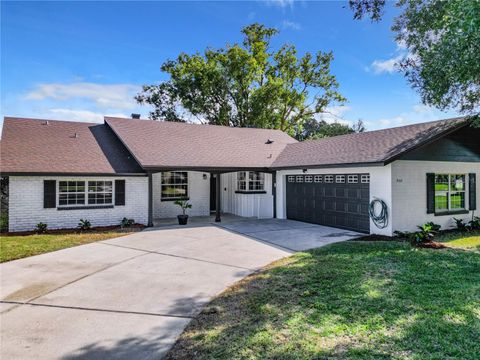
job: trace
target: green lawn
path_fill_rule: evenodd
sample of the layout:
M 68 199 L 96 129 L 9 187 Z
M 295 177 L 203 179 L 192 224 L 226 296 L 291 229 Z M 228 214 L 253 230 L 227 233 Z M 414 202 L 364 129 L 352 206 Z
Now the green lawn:
M 468 250 L 476 251 L 480 252 L 480 230 L 476 230 L 478 231 L 467 232 L 463 234 L 453 233 L 445 233 L 435 238 L 435 240 L 443 243 L 447 246 L 454 248 L 460 248 Z
M 40 254 L 74 246 L 126 235 L 131 231 L 116 230 L 108 231 L 96 231 L 92 230 L 84 233 L 75 232 L 67 234 L 45 234 L 21 236 L 0 236 L 0 262 L 4 262 L 12 260 Z
M 480 254 L 470 251 L 447 249 L 436 250 L 413 248 L 407 243 L 392 241 L 358 242 L 352 241 L 334 244 L 308 252 L 299 253 L 274 263 L 259 273 L 248 277 L 219 296 L 197 318 L 192 321 L 168 355 L 169 359 L 193 358 L 198 359 L 477 359 L 480 351 Z

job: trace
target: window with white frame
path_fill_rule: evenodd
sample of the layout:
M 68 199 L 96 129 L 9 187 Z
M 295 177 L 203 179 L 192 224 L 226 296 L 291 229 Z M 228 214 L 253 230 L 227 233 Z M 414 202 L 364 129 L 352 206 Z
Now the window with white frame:
M 358 175 L 348 175 L 347 178 L 348 183 L 358 183 Z
M 95 205 L 112 204 L 113 196 L 113 185 L 112 181 L 88 181 L 88 205 Z
M 361 177 L 361 183 L 369 183 L 370 181 L 370 175 L 368 174 L 362 174 Z
M 333 183 L 334 178 L 333 175 L 325 175 L 324 178 L 324 182 L 327 183 Z
M 465 181 L 466 177 L 465 174 L 435 174 L 435 212 L 450 211 L 461 210 L 465 209 Z
M 58 200 L 59 206 L 75 206 L 88 204 L 89 205 L 109 205 L 113 204 L 113 181 L 59 181 L 59 195 Z
M 237 191 L 246 191 L 244 192 L 253 191 L 264 191 L 264 185 L 265 181 L 264 177 L 264 173 L 260 172 L 252 171 L 242 171 L 237 173 Z
M 167 200 L 184 199 L 188 198 L 188 172 L 171 171 L 169 172 L 162 172 L 161 177 L 161 200 Z
M 85 181 L 59 181 L 59 206 L 80 205 L 85 205 Z

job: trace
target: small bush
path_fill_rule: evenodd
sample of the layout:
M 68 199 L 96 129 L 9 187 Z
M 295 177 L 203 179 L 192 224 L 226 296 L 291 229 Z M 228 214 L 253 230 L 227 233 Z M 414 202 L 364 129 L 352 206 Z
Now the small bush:
M 5 213 L 0 214 L 0 231 L 3 232 L 8 231 L 8 213 L 5 212 Z
M 91 228 L 91 224 L 89 220 L 85 219 L 80 219 L 78 226 L 81 230 L 89 230 Z
M 480 229 L 480 217 L 475 216 L 472 220 L 468 223 L 470 228 L 473 230 L 477 230 Z
M 47 230 L 48 225 L 46 223 L 40 222 L 36 225 L 36 229 L 37 233 L 45 233 Z
M 440 231 L 441 225 L 436 224 L 432 222 L 428 222 L 421 226 L 418 226 L 419 231 L 415 232 L 407 232 L 395 231 L 394 234 L 398 237 L 407 239 L 413 246 L 416 246 L 426 242 L 433 241 L 435 235 Z
M 134 219 L 129 219 L 125 217 L 121 220 L 120 224 L 122 229 L 123 228 L 129 227 L 131 226 L 135 223 Z
M 467 225 L 464 221 L 465 220 L 461 219 L 453 218 L 453 219 L 455 222 L 458 231 L 464 231 L 468 230 Z

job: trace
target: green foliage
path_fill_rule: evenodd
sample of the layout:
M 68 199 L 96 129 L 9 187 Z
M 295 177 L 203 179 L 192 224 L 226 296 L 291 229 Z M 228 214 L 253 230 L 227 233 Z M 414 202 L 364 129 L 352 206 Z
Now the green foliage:
M 385 0 L 349 0 L 349 4 L 350 8 L 354 11 L 354 19 L 359 20 L 368 15 L 372 21 L 380 21 L 384 13 Z
M 474 216 L 470 222 L 469 220 L 469 226 L 472 230 L 476 230 L 480 229 L 480 217 Z
M 4 212 L 2 213 L 0 213 L 0 232 L 3 232 L 8 231 L 8 213 Z
M 455 108 L 468 115 L 472 115 L 474 126 L 480 126 L 480 63 L 479 59 L 480 49 L 480 1 L 464 0 L 445 1 L 441 0 L 397 0 L 396 6 L 400 8 L 401 13 L 395 20 L 392 30 L 396 32 L 396 41 L 405 45 L 409 52 L 399 64 L 401 69 L 413 88 L 417 89 L 424 104 L 434 106 L 440 109 Z M 368 15 L 372 20 L 380 20 L 385 1 L 376 0 L 351 0 L 350 5 L 354 12 L 354 18 L 359 19 Z
M 183 215 L 186 215 L 186 210 L 192 208 L 192 204 L 189 203 L 188 200 L 179 199 L 181 200 L 175 200 L 174 204 L 180 206 L 182 210 Z
M 78 224 L 78 228 L 82 230 L 89 230 L 91 227 L 91 222 L 89 220 L 85 219 L 80 219 L 79 223 Z
M 170 60 L 161 65 L 161 70 L 170 75 L 170 79 L 158 85 L 145 85 L 142 92 L 135 97 L 139 103 L 153 105 L 155 109 L 150 114 L 151 119 L 161 119 L 169 121 L 183 121 L 187 119 L 196 118 L 206 123 L 218 125 L 280 129 L 293 135 L 307 119 L 325 111 L 326 107 L 333 103 L 343 103 L 346 99 L 337 91 L 338 85 L 335 76 L 330 74 L 330 65 L 333 59 L 332 53 L 318 51 L 315 55 L 308 52 L 299 57 L 295 46 L 286 44 L 275 50 L 271 50 L 271 40 L 279 31 L 260 24 L 253 24 L 243 28 L 243 43 L 230 45 L 219 49 L 208 48 L 202 53 L 188 54 L 182 53 L 174 60 Z
M 311 118 L 306 120 L 302 125 L 295 129 L 295 138 L 300 141 L 312 139 L 317 139 L 353 133 L 356 132 L 361 132 L 365 131 L 365 127 L 362 121 L 360 120 L 353 126 L 351 127 L 345 124 L 339 123 L 340 122 L 328 123 L 323 120 L 318 120 Z
M 47 230 L 48 225 L 46 223 L 40 222 L 36 225 L 36 231 L 41 234 L 46 232 Z
M 433 241 L 434 237 L 437 235 L 441 228 L 441 226 L 432 222 L 429 222 L 422 225 L 423 226 L 418 226 L 419 231 L 415 232 L 408 232 L 394 231 L 394 234 L 399 237 L 407 239 L 413 246 L 415 246 L 426 242 Z
M 121 220 L 120 224 L 121 228 L 124 228 L 132 226 L 135 222 L 134 219 L 129 219 L 125 217 Z
M 461 231 L 466 231 L 467 229 L 467 224 L 463 221 L 465 220 L 461 219 L 453 218 L 453 219 L 455 222 L 457 229 Z

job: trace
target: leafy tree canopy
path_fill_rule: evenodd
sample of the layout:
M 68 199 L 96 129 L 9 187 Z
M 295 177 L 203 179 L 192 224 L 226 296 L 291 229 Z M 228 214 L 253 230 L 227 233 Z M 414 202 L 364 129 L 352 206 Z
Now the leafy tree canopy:
M 395 20 L 392 30 L 396 32 L 396 41 L 405 44 L 409 51 L 408 55 L 399 63 L 399 67 L 413 87 L 419 91 L 424 104 L 434 106 L 440 109 L 454 108 L 465 114 L 477 117 L 477 125 L 480 108 L 480 1 L 476 0 L 398 0 L 395 5 L 403 11 Z M 350 0 L 349 3 L 354 12 L 354 19 L 360 19 L 367 16 L 374 21 L 380 20 L 384 10 L 385 0 Z
M 295 134 L 295 138 L 300 141 L 330 137 L 335 136 L 348 134 L 356 132 L 364 132 L 366 129 L 362 120 L 359 120 L 352 126 L 338 122 L 329 123 L 324 120 L 317 120 L 313 118 L 309 118 L 303 123 L 301 128 L 296 129 Z
M 338 91 L 338 84 L 335 77 L 330 72 L 330 64 L 333 59 L 332 53 L 318 51 L 315 55 L 307 52 L 300 57 L 294 45 L 285 44 L 277 50 L 271 50 L 271 40 L 277 33 L 276 29 L 266 27 L 260 24 L 252 24 L 242 29 L 244 43 L 231 45 L 218 49 L 207 48 L 204 52 L 191 55 L 183 53 L 174 60 L 166 61 L 160 69 L 170 75 L 169 80 L 156 85 L 145 85 L 142 92 L 135 97 L 139 103 L 153 105 L 154 109 L 150 114 L 150 118 L 171 121 L 184 121 L 193 117 L 205 123 L 230 126 L 268 128 L 279 129 L 293 135 L 307 119 L 325 111 L 326 107 L 334 103 L 341 104 L 346 100 Z

